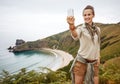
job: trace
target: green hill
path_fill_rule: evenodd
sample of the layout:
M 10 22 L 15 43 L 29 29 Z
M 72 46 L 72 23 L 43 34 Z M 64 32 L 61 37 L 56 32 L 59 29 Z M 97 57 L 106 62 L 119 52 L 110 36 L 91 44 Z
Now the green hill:
M 103 25 L 101 28 L 101 33 L 102 31 L 101 38 L 102 41 L 101 46 L 101 56 L 102 62 L 104 62 L 109 59 L 120 56 L 120 24 L 111 24 L 107 25 Z
M 109 24 L 95 23 L 100 27 L 101 31 L 101 57 L 100 74 L 100 84 L 119 84 L 120 82 L 120 72 L 119 67 L 120 69 L 120 64 L 118 63 L 120 60 L 120 29 L 120 24 Z M 14 50 L 14 52 L 19 52 L 27 50 L 38 50 L 40 48 L 55 48 L 68 52 L 74 56 L 75 57 L 77 53 L 77 51 L 79 47 L 79 41 L 74 41 L 72 38 L 69 30 L 62 32 L 58 34 L 56 34 L 52 36 L 42 39 L 32 42 L 27 42 L 19 46 L 16 46 Z M 72 61 L 70 64 L 62 69 L 59 70 L 64 71 L 67 73 L 66 78 L 67 76 L 67 80 L 70 80 L 70 73 L 68 73 L 69 70 L 72 63 Z M 114 74 L 114 77 L 112 77 L 113 75 L 111 74 Z M 112 83 L 109 82 L 113 81 L 112 82 Z M 115 65 L 112 65 L 113 64 Z M 115 68 L 116 67 L 118 68 Z

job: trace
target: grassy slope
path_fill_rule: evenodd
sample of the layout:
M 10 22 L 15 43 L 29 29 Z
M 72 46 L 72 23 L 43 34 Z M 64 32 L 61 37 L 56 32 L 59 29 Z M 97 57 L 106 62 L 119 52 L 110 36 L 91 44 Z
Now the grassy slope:
M 101 41 L 102 39 L 101 48 L 101 56 L 102 62 L 108 61 L 107 60 L 115 57 L 120 56 L 120 25 L 118 24 L 108 24 L 110 25 L 106 24 L 108 25 L 102 25 L 101 28 L 101 33 L 102 31 L 101 36 Z

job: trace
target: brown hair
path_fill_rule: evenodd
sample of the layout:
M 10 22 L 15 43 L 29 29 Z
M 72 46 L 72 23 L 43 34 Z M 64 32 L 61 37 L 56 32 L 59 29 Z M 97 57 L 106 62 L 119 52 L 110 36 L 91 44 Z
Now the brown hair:
M 90 5 L 88 5 L 84 8 L 83 12 L 83 14 L 86 9 L 91 9 L 94 16 L 95 16 L 94 7 Z

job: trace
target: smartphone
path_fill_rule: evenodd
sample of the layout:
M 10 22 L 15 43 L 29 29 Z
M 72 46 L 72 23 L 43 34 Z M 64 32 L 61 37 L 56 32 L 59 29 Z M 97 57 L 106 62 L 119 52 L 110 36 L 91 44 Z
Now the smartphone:
M 74 16 L 74 9 L 71 8 L 67 10 L 67 15 L 68 17 L 73 16 Z

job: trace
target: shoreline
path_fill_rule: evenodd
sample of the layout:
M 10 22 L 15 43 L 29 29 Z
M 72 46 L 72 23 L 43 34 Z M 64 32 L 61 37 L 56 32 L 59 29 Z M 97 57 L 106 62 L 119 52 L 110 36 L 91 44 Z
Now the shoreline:
M 59 67 L 55 67 L 55 68 L 51 70 L 55 71 L 66 66 L 74 59 L 72 55 L 64 51 L 55 49 L 47 48 L 43 48 L 39 50 L 47 51 L 53 53 L 56 57 L 56 59 L 58 55 L 59 56 L 62 58 L 62 61 Z

